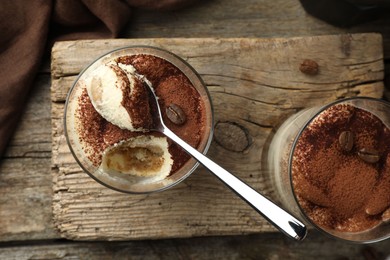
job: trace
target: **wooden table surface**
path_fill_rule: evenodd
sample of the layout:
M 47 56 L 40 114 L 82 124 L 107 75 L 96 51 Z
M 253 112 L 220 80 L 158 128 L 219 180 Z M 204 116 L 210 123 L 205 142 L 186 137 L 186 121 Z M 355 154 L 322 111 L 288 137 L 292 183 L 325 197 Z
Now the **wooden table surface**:
M 21 121 L 0 163 L 0 259 L 186 259 L 384 259 L 390 255 L 390 241 L 385 241 L 371 245 L 356 245 L 334 240 L 312 231 L 304 241 L 299 243 L 290 240 L 278 233 L 269 232 L 242 236 L 204 237 L 177 239 L 126 241 L 122 242 L 78 242 L 62 239 L 52 223 L 53 215 L 52 211 L 51 140 L 50 88 L 51 84 L 50 65 L 50 58 L 46 57 L 39 74 L 36 78 Z M 262 38 L 304 36 L 365 32 L 379 32 L 383 35 L 386 82 L 390 71 L 390 17 L 384 17 L 365 24 L 346 29 L 334 27 L 308 15 L 301 6 L 298 0 L 244 0 L 211 0 L 202 2 L 192 7 L 174 12 L 162 13 L 147 11 L 135 11 L 131 21 L 122 34 L 122 38 L 223 37 L 258 37 Z M 387 89 L 384 96 L 389 96 Z

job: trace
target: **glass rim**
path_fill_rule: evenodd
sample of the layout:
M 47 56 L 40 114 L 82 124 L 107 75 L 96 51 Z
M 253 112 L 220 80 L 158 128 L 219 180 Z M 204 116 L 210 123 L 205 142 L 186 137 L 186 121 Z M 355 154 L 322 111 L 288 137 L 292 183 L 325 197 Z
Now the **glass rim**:
M 390 238 L 390 233 L 381 237 L 367 240 L 354 240 L 341 237 L 331 232 L 315 223 L 305 212 L 301 206 L 299 202 L 295 193 L 295 190 L 292 179 L 292 165 L 293 157 L 295 150 L 297 144 L 302 134 L 306 129 L 322 112 L 331 107 L 337 104 L 346 103 L 350 101 L 359 100 L 364 100 L 382 103 L 384 105 L 390 107 L 390 102 L 382 99 L 372 97 L 360 96 L 350 97 L 336 100 L 325 105 L 320 106 L 317 112 L 313 115 L 310 118 L 301 128 L 294 139 L 288 158 L 288 174 L 290 187 L 293 195 L 294 200 L 300 212 L 302 217 L 313 226 L 317 230 L 323 234 L 329 237 L 355 244 L 368 244 L 382 241 Z M 339 231 L 340 233 L 349 234 L 360 234 L 368 232 L 373 229 L 357 232 L 343 232 Z M 384 223 L 388 226 L 389 224 Z
M 188 79 L 196 90 L 201 95 L 195 85 L 200 85 L 204 91 L 205 96 L 207 101 L 205 105 L 207 118 L 208 123 L 206 127 L 209 127 L 204 136 L 206 140 L 200 143 L 197 149 L 204 155 L 208 152 L 212 142 L 214 131 L 214 110 L 210 93 L 205 83 L 197 71 L 186 61 L 175 53 L 156 46 L 140 45 L 133 45 L 129 46 L 126 46 L 114 49 L 104 53 L 96 58 L 91 62 L 80 72 L 67 93 L 64 108 L 63 122 L 64 132 L 67 144 L 73 157 L 82 170 L 98 183 L 110 189 L 129 194 L 149 194 L 163 191 L 173 187 L 180 183 L 193 173 L 200 163 L 191 157 L 178 171 L 189 163 L 193 164 L 188 171 L 177 179 L 168 184 L 158 188 L 144 191 L 137 191 L 124 189 L 116 187 L 105 182 L 100 179 L 87 169 L 85 165 L 80 160 L 71 143 L 68 131 L 67 118 L 69 112 L 68 109 L 72 93 L 74 92 L 78 82 L 85 72 L 95 64 L 111 54 L 123 52 L 127 50 L 135 51 L 136 49 L 144 50 L 133 55 L 142 54 L 151 55 L 167 61 L 180 70 Z M 176 62 L 182 63 L 200 84 L 195 84 L 192 79 L 188 76 L 188 72 L 181 69 Z M 210 110 L 210 114 L 206 110 Z M 163 55 L 168 55 L 168 58 Z M 157 54 L 153 52 L 158 52 Z M 173 176 L 176 172 L 172 174 Z

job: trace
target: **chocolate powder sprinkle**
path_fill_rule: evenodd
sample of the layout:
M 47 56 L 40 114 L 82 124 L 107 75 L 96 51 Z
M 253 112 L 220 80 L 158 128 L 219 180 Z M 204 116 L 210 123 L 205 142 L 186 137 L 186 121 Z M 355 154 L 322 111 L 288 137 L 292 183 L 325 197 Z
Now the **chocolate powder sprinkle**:
M 301 135 L 294 152 L 292 168 L 293 187 L 302 208 L 313 221 L 320 226 L 341 231 L 352 232 L 364 231 L 378 225 L 381 221 L 381 214 L 390 207 L 390 179 L 389 175 L 390 163 L 390 131 L 379 118 L 367 111 L 345 104 L 338 104 L 327 109 L 316 118 Z M 378 163 L 368 163 L 358 157 L 358 151 L 363 148 L 377 149 L 383 157 Z M 351 151 L 347 153 L 341 149 L 338 138 L 343 131 L 351 131 L 354 135 L 354 146 Z
M 134 66 L 138 74 L 143 75 L 151 82 L 159 98 L 163 119 L 166 125 L 181 138 L 194 147 L 198 146 L 205 131 L 205 122 L 206 118 L 205 105 L 199 94 L 186 76 L 177 68 L 167 61 L 154 56 L 141 54 L 141 55 L 122 56 L 115 62 Z M 121 129 L 102 118 L 94 108 L 86 90 L 84 88 L 82 94 L 79 98 L 78 107 L 75 115 L 80 123 L 78 131 L 81 142 L 88 157 L 95 166 L 101 165 L 103 151 L 108 147 L 123 140 L 139 135 L 145 135 L 145 133 L 132 131 Z M 134 122 L 143 126 L 147 125 L 149 121 L 143 117 L 142 113 L 149 113 L 148 101 L 141 82 L 136 82 L 136 99 L 142 99 L 141 103 L 137 102 L 132 104 L 125 103 L 124 105 L 130 115 L 135 115 L 134 118 L 139 119 Z M 168 139 L 170 153 L 174 162 L 172 167 L 171 174 L 172 174 L 182 167 L 191 157 L 177 145 Z M 169 121 L 165 113 L 165 107 L 174 102 L 181 107 L 187 116 L 186 122 L 182 125 L 178 126 Z M 163 136 L 161 133 L 153 132 L 148 133 L 155 136 Z

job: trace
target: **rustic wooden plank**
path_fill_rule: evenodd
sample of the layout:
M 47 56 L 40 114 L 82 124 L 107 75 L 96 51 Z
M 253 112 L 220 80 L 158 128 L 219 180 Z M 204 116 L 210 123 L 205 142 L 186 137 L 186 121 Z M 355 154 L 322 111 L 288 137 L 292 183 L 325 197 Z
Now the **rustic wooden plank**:
M 159 12 L 143 10 L 137 10 L 133 12 L 131 21 L 122 34 L 123 38 L 218 37 L 272 37 L 305 36 L 350 32 L 379 32 L 383 35 L 385 59 L 390 57 L 390 16 L 376 21 L 345 29 L 336 28 L 306 14 L 300 5 L 298 0 L 277 0 L 273 1 L 255 0 L 228 0 L 229 4 L 223 0 L 203 1 L 193 7 L 172 12 Z M 51 223 L 51 187 L 52 181 L 49 173 L 51 148 L 49 87 L 50 83 L 49 75 L 39 76 L 35 81 L 36 86 L 31 94 L 25 112 L 31 115 L 29 122 L 26 126 L 15 131 L 18 141 L 12 140 L 9 145 L 6 158 L 2 160 L 0 167 L 0 193 L 3 198 L 0 207 L 2 211 L 6 205 L 7 210 L 11 210 L 14 214 L 2 214 L 8 218 L 10 216 L 24 219 L 13 224 L 8 222 L 10 226 L 7 233 L 0 232 L 0 241 L 19 240 L 48 239 L 57 237 Z M 300 248 L 310 248 L 314 251 L 323 248 L 327 248 L 331 251 L 340 244 L 318 244 L 314 247 L 310 247 L 310 238 Z M 31 203 L 28 193 L 22 193 L 32 186 L 36 196 L 43 198 L 39 203 Z M 10 187 L 3 184 L 2 178 L 12 173 L 13 183 L 22 182 L 21 186 L 14 184 Z M 249 254 L 258 248 L 258 241 L 247 240 Z M 41 71 L 50 73 L 50 61 L 46 56 Z M 28 230 L 28 225 L 39 226 L 45 226 L 44 230 L 31 228 L 27 233 L 21 230 Z M 283 243 L 274 242 L 276 250 L 285 250 Z M 228 250 L 233 244 L 226 244 L 226 248 L 220 250 Z M 44 88 L 40 93 L 37 88 Z M 296 252 L 296 247 L 294 251 L 286 250 L 292 253 Z M 26 177 L 35 176 L 32 180 Z M 389 64 L 385 64 L 388 72 Z M 36 106 L 30 106 L 37 101 Z M 203 252 L 201 246 L 198 251 Z M 43 123 L 42 118 L 46 118 Z
M 270 1 L 248 0 L 244 1 L 238 0 L 229 0 L 229 3 L 223 0 L 215 0 L 211 1 L 201 1 L 196 5 L 185 9 L 172 12 L 161 12 L 156 15 L 156 12 L 151 10 L 138 10 L 134 14 L 131 24 L 124 29 L 123 34 L 125 37 L 140 38 L 147 38 L 160 37 L 164 38 L 179 37 L 195 37 L 199 38 L 208 37 L 259 37 L 263 38 L 270 37 L 287 37 L 304 36 L 323 35 L 347 33 L 356 33 L 377 32 L 382 34 L 384 38 L 384 56 L 386 59 L 390 58 L 390 17 L 383 16 L 379 19 L 346 28 L 339 28 L 326 23 L 306 13 L 302 7 L 299 0 L 278 0 Z
M 307 14 L 301 6 L 299 0 L 283 1 L 285 0 L 266 1 L 248 0 L 244 2 L 237 0 L 230 0 L 228 5 L 222 0 L 216 0 L 203 2 L 190 8 L 173 12 L 160 13 L 157 17 L 154 11 L 142 10 L 134 14 L 133 24 L 127 27 L 125 33 L 133 37 L 142 38 L 153 37 L 153 35 L 160 35 L 163 37 L 209 37 L 209 32 L 218 37 L 250 37 L 305 36 L 328 33 L 344 33 L 346 30 L 329 25 Z M 189 31 L 188 27 L 188 23 L 193 25 Z M 175 30 L 168 30 L 175 27 Z
M 32 89 L 31 94 L 26 106 L 25 111 L 20 121 L 9 145 L 8 146 L 4 157 L 9 158 L 27 158 L 29 157 L 50 158 L 51 154 L 51 140 L 50 136 L 51 132 L 50 117 L 51 113 L 50 112 L 50 74 L 40 74 L 37 78 Z
M 42 260 L 55 259 L 61 260 L 74 259 L 156 259 L 160 260 L 167 259 L 240 259 L 286 259 L 297 260 L 303 259 L 307 260 L 332 259 L 352 259 L 356 260 L 385 259 L 390 256 L 390 249 L 386 241 L 370 245 L 358 245 L 332 240 L 315 233 L 302 243 L 297 243 L 284 237 L 278 233 L 269 233 L 260 235 L 217 237 L 157 240 L 152 241 L 100 242 L 95 243 L 87 242 L 69 242 L 61 241 L 54 243 L 46 241 L 29 245 L 11 245 L 7 247 L 0 248 L 0 258 L 10 260 L 23 260 L 38 259 Z
M 358 34 L 352 35 L 267 39 L 246 38 L 204 39 L 132 39 L 60 42 L 55 45 L 52 52 L 52 76 L 53 184 L 54 191 L 53 204 L 55 225 L 65 238 L 84 240 L 91 239 L 113 240 L 239 234 L 275 231 L 268 223 L 209 174 L 202 167 L 181 184 L 174 188 L 157 194 L 132 196 L 112 191 L 96 183 L 81 171 L 70 154 L 63 135 L 62 120 L 65 95 L 76 75 L 97 56 L 116 48 L 131 45 L 151 45 L 164 48 L 174 52 L 185 59 L 200 73 L 211 93 L 214 106 L 216 124 L 227 122 L 240 126 L 247 134 L 250 145 L 245 151 L 236 152 L 228 149 L 227 144 L 214 142 L 209 152 L 210 157 L 237 175 L 256 189 L 271 197 L 272 190 L 261 167 L 262 149 L 273 128 L 286 116 L 304 107 L 348 96 L 359 95 L 381 97 L 383 93 L 383 61 L 381 36 L 377 34 Z M 300 62 L 308 58 L 316 60 L 320 66 L 320 73 L 316 76 L 308 76 L 299 71 Z
M 52 190 L 49 184 L 51 180 L 49 173 L 51 158 L 37 158 L 3 159 L 0 168 L 0 181 L 1 185 L 0 200 L 0 241 L 6 241 L 58 238 L 58 236 L 52 223 L 52 211 L 50 207 L 52 200 Z
M 57 238 L 58 236 L 52 224 L 52 212 L 51 208 L 52 200 L 52 190 L 51 186 L 52 180 L 50 173 L 51 161 L 51 150 L 52 146 L 51 139 L 50 96 L 50 74 L 42 75 L 38 76 L 31 92 L 31 97 L 28 101 L 24 113 L 12 139 L 9 144 L 5 154 L 0 162 L 0 241 L 6 241 L 30 239 L 42 239 Z

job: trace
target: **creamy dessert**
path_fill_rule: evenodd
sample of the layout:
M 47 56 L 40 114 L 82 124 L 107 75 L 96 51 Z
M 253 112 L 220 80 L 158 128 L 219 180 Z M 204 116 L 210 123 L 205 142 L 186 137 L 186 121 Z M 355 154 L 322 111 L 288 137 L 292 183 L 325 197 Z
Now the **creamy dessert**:
M 359 232 L 369 230 L 382 223 L 390 221 L 390 129 L 375 114 L 349 104 L 342 103 L 331 106 L 322 112 L 310 122 L 300 135 L 292 155 L 291 164 L 292 186 L 300 207 L 315 224 L 327 230 L 334 230 L 342 232 Z
M 169 128 L 185 141 L 194 147 L 198 146 L 205 135 L 206 115 L 205 105 L 200 95 L 183 72 L 166 60 L 149 54 L 137 54 L 133 55 L 125 55 L 111 59 L 107 59 L 92 71 L 83 75 L 77 82 L 81 92 L 78 98 L 74 116 L 76 130 L 81 147 L 89 161 L 103 172 L 148 178 L 151 181 L 158 181 L 177 172 L 191 157 L 174 143 L 160 133 L 151 131 L 153 127 L 153 120 L 149 105 L 149 99 L 145 84 L 151 85 L 159 99 L 164 122 Z
M 109 122 L 123 129 L 134 131 L 148 131 L 152 126 L 152 120 L 148 100 L 148 93 L 145 89 L 144 83 L 144 79 L 140 79 L 133 66 L 111 61 L 97 68 L 85 81 L 87 92 L 92 103 L 97 112 L 105 119 Z

